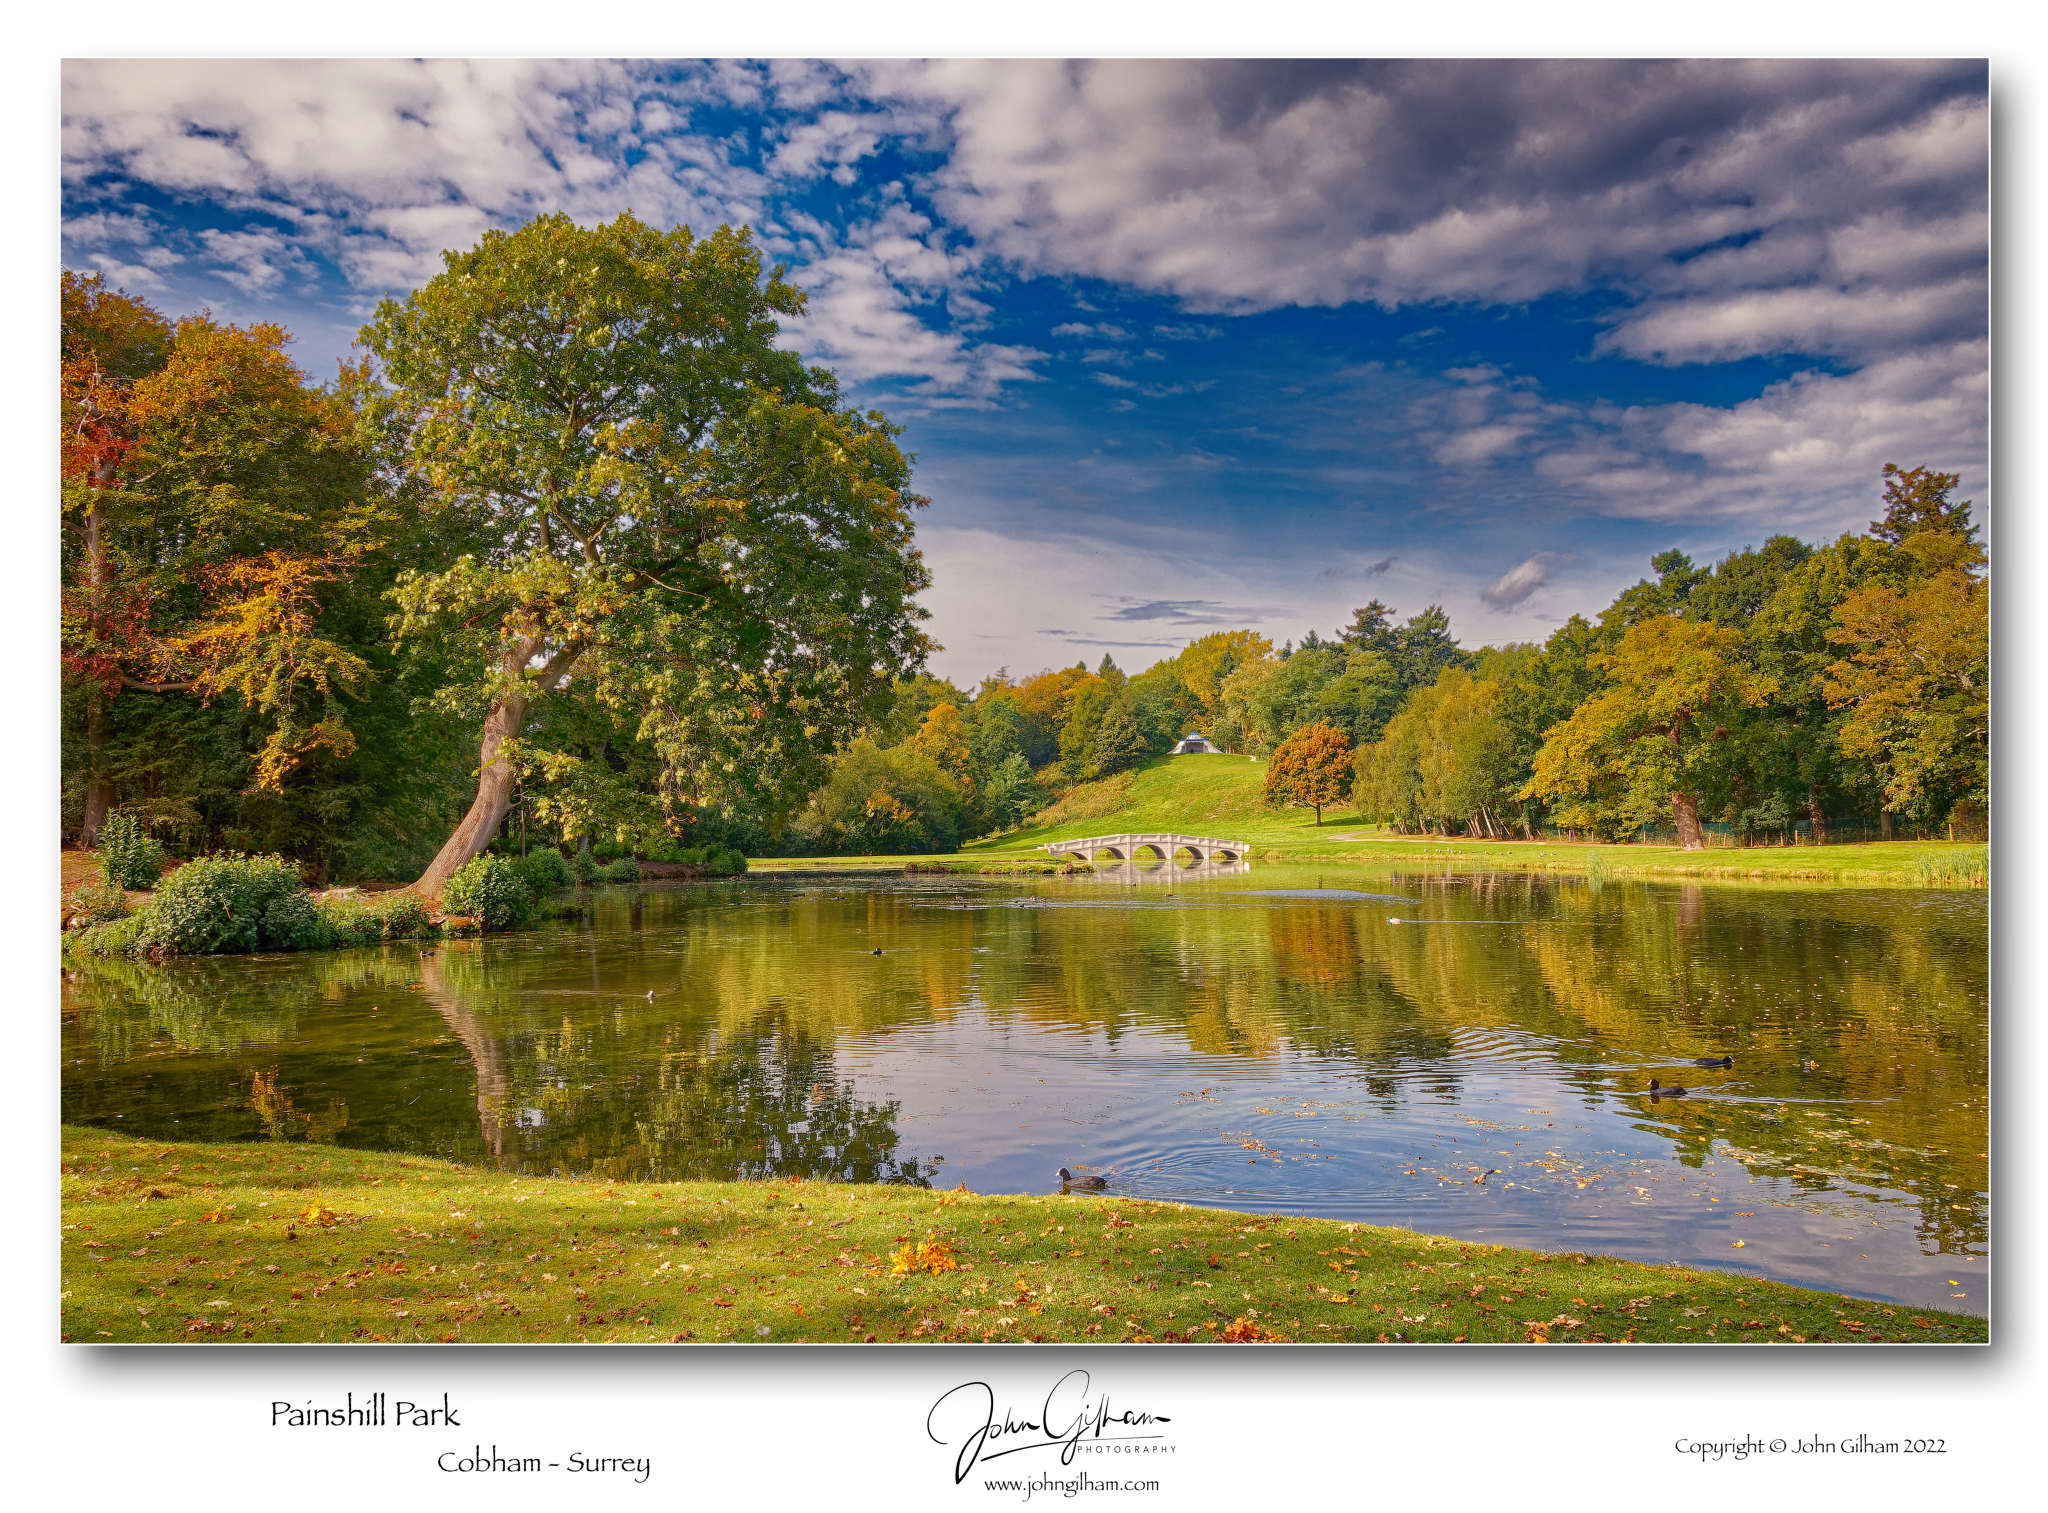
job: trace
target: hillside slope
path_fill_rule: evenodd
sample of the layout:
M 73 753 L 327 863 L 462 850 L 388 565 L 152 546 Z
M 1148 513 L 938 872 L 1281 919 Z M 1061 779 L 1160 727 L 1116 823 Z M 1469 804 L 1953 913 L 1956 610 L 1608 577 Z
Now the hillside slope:
M 1315 830 L 1312 810 L 1268 810 L 1261 797 L 1267 766 L 1240 756 L 1192 754 L 1155 758 L 1129 772 L 1080 786 L 1040 816 L 1033 827 L 970 847 L 1031 848 L 1049 840 L 1073 838 L 1103 831 L 1172 831 L 1274 845 L 1322 838 L 1337 833 L 1338 810 L 1326 808 L 1321 834 Z M 1358 818 L 1346 806 L 1342 823 L 1355 827 Z

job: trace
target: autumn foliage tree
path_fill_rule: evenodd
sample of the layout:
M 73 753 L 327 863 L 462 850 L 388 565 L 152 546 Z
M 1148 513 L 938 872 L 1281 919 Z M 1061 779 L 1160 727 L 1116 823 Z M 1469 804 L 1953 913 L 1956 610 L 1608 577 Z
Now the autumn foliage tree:
M 1838 608 L 1827 638 L 1847 655 L 1829 665 L 1821 686 L 1830 705 L 1847 712 L 1839 739 L 1845 753 L 1870 760 L 1880 776 L 1886 809 L 1931 818 L 1957 801 L 1982 805 L 1988 784 L 1989 682 L 1988 586 L 1957 566 L 1908 591 L 1877 583 L 1849 595 Z
M 1753 672 L 1741 659 L 1741 631 L 1659 614 L 1630 626 L 1614 650 L 1596 653 L 1587 660 L 1605 673 L 1605 685 L 1548 734 L 1520 796 L 1560 800 L 1559 817 L 1569 824 L 1578 816 L 1574 805 L 1613 813 L 1642 808 L 1653 797 L 1667 797 L 1683 850 L 1704 849 L 1699 813 L 1701 789 L 1713 785 L 1730 725 L 1744 711 L 1762 705 L 1775 689 L 1774 682 Z
M 1272 753 L 1264 782 L 1265 801 L 1271 805 L 1293 804 L 1314 807 L 1318 827 L 1322 808 L 1342 801 L 1350 791 L 1352 776 L 1352 752 L 1349 738 L 1340 730 L 1319 721 L 1297 731 Z
M 171 323 L 140 300 L 106 287 L 100 277 L 63 275 L 62 480 L 67 531 L 62 643 L 67 680 L 85 703 L 84 799 L 79 834 L 89 845 L 117 794 L 106 751 L 117 697 L 188 695 L 203 703 L 229 695 L 265 732 L 248 774 L 251 790 L 277 790 L 311 750 L 345 754 L 354 746 L 339 700 L 365 676 L 364 659 L 319 629 L 324 587 L 341 583 L 392 523 L 375 500 L 352 400 L 343 388 L 315 389 L 284 352 L 289 338 L 278 325 L 229 326 L 199 315 Z

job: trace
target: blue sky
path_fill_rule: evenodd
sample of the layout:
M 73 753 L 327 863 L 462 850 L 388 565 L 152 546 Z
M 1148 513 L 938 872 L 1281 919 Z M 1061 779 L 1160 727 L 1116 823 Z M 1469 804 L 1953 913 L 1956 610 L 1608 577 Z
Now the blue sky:
M 938 671 L 962 681 L 1112 655 L 1138 669 L 1206 631 L 1250 625 L 1279 640 L 1332 629 L 1374 596 L 1407 613 L 1441 602 L 1466 644 L 1540 638 L 1572 611 L 1593 613 L 1672 544 L 1705 561 L 1781 530 L 1820 540 L 1874 518 L 1883 462 L 1956 470 L 1987 515 L 1987 99 L 1982 64 L 1936 62 L 1533 63 L 1153 62 L 714 63 L 75 61 L 64 66 L 65 266 L 97 270 L 167 309 L 285 322 L 309 371 L 328 374 L 379 297 L 417 286 L 451 248 L 544 211 L 750 228 L 812 297 L 787 340 L 904 423 L 919 463 Z

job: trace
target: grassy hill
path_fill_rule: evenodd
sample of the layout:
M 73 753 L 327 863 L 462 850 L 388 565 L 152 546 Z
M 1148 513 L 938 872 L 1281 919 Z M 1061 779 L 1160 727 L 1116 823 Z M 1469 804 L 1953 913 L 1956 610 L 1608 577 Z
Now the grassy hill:
M 1367 865 L 1425 866 L 1450 871 L 1520 869 L 1624 875 L 1978 888 L 1988 884 L 1987 847 L 1934 841 L 1710 849 L 1688 853 L 1671 846 L 1478 840 L 1393 835 L 1367 823 L 1349 807 L 1326 809 L 1320 828 L 1309 809 L 1267 809 L 1262 799 L 1265 765 L 1240 756 L 1192 755 L 1155 758 L 1132 771 L 1078 787 L 1022 830 L 968 844 L 961 856 L 980 859 L 1029 855 L 1045 842 L 1118 832 L 1170 831 L 1245 841 L 1259 860 L 1352 861 Z

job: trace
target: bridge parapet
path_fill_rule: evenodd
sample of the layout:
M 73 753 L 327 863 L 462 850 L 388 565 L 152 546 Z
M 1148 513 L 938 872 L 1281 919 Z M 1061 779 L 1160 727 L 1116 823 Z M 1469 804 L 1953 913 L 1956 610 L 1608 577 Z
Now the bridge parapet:
M 1038 847 L 1056 856 L 1065 855 L 1091 861 L 1098 854 L 1106 851 L 1121 861 L 1128 862 L 1140 851 L 1150 850 L 1163 861 L 1170 861 L 1180 850 L 1187 850 L 1198 862 L 1221 858 L 1235 861 L 1243 859 L 1250 851 L 1249 843 L 1240 841 L 1175 833 L 1153 832 L 1149 833 L 1125 833 L 1044 843 Z

